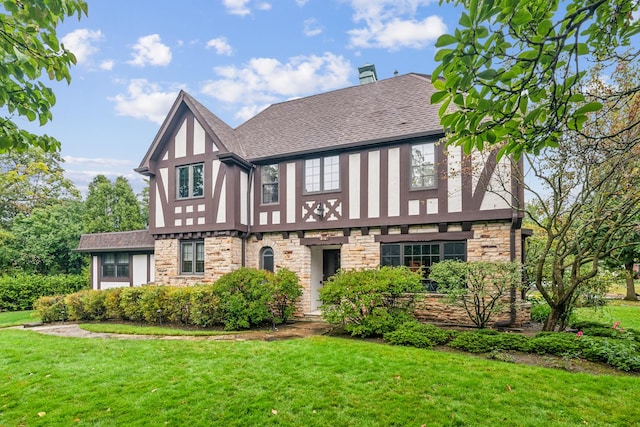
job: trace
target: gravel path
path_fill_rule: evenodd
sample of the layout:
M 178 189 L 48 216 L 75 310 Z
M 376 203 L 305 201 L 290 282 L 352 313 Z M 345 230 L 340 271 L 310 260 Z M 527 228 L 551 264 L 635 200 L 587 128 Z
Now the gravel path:
M 233 341 L 258 340 L 269 341 L 308 337 L 309 336 L 325 334 L 331 330 L 331 326 L 324 322 L 312 321 L 300 321 L 292 324 L 280 325 L 274 330 L 269 329 L 263 330 L 207 336 L 183 336 L 132 335 L 126 334 L 104 333 L 91 332 L 81 329 L 79 325 L 75 323 L 70 323 L 48 324 L 31 326 L 27 325 L 23 328 L 44 334 L 64 337 L 87 338 L 102 338 L 140 340 L 156 339 L 159 340 L 194 340 Z M 17 329 L 23 329 L 22 325 L 14 328 Z

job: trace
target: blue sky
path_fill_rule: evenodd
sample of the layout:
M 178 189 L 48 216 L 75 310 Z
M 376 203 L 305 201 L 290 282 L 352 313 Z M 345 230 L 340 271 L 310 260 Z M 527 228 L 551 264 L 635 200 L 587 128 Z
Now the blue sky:
M 67 47 L 76 54 L 79 63 L 71 69 L 72 83 L 51 83 L 57 97 L 53 122 L 36 129 L 25 121 L 19 122 L 30 130 L 55 136 L 61 142 L 67 175 L 83 193 L 91 179 L 100 172 L 112 179 L 119 175 L 127 177 L 137 193 L 144 186 L 142 177 L 134 172 L 152 141 L 180 89 L 187 91 L 232 127 L 237 126 L 270 104 L 357 84 L 357 67 L 369 63 L 375 64 L 379 79 L 390 78 L 396 69 L 400 74 L 412 72 L 429 73 L 434 69 L 435 39 L 444 32 L 453 31 L 459 15 L 450 5 L 439 6 L 437 1 L 423 0 L 191 0 L 180 2 L 165 0 L 89 0 L 89 18 L 68 19 L 60 26 L 58 34 Z

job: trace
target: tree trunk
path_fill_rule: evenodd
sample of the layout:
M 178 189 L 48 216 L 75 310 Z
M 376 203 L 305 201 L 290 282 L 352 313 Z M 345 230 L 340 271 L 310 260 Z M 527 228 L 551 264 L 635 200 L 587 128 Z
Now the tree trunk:
M 632 301 L 637 301 L 638 299 L 635 290 L 635 286 L 634 281 L 635 273 L 633 269 L 633 263 L 625 263 L 625 269 L 627 274 L 626 281 L 626 291 L 627 289 L 625 300 Z
M 566 316 L 567 308 L 567 303 L 563 303 L 555 306 L 551 306 L 551 311 L 548 317 L 543 326 L 543 331 L 554 331 L 560 327 L 564 327 L 564 320 Z

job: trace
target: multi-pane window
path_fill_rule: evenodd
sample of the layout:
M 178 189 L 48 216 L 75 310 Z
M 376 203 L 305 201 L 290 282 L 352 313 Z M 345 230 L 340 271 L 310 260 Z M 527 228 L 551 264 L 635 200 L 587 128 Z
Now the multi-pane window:
M 261 269 L 273 272 L 274 270 L 274 253 L 272 247 L 263 247 L 260 252 L 260 267 Z
M 435 147 L 434 143 L 425 143 L 411 146 L 411 189 L 430 188 L 435 188 L 437 185 L 435 154 Z
M 129 278 L 129 253 L 106 253 L 102 255 L 102 276 L 108 278 Z
M 278 203 L 279 199 L 278 174 L 279 169 L 277 163 L 272 165 L 268 165 L 262 166 L 261 183 L 262 181 L 262 204 Z
M 181 267 L 180 274 L 204 274 L 204 241 L 200 240 L 195 241 L 187 241 L 181 242 L 181 252 L 180 263 Z
M 340 173 L 339 156 L 328 156 L 328 157 L 309 159 L 305 160 L 305 190 L 307 193 L 314 192 L 339 190 L 340 186 Z
M 181 166 L 177 168 L 177 198 L 180 199 L 198 197 L 202 197 L 204 194 L 204 164 L 192 164 L 194 165 Z
M 432 291 L 437 291 L 437 284 L 429 280 L 428 277 L 432 265 L 443 260 L 457 260 L 466 261 L 466 244 L 463 240 L 454 242 L 427 242 L 405 243 L 381 244 L 381 265 L 398 266 L 404 265 L 414 270 L 423 267 L 424 278 L 423 282 L 427 290 Z

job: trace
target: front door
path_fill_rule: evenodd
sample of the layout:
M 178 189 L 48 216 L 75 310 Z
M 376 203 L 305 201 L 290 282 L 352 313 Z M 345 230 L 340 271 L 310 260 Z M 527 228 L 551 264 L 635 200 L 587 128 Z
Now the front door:
M 340 267 L 340 249 L 323 249 L 323 282 L 326 282 L 330 277 L 334 276 Z

